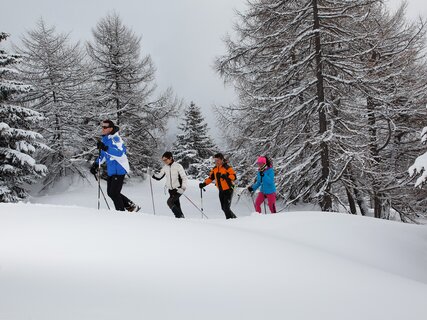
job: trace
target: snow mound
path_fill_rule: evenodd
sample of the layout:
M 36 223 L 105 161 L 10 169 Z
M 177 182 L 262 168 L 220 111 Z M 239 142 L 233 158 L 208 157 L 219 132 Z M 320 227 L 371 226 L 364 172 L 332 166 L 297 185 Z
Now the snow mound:
M 18 320 L 29 319 L 41 320 L 88 319 L 279 319 L 426 319 L 427 273 L 427 227 L 355 216 L 314 212 L 299 212 L 270 215 L 253 215 L 233 220 L 205 219 L 176 219 L 163 215 L 134 214 L 77 207 L 29 204 L 0 204 L 0 319 Z

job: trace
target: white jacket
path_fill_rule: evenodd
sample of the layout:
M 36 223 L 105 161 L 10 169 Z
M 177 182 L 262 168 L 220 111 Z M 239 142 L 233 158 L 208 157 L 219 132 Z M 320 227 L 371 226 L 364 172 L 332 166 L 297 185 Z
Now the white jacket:
M 171 165 L 166 165 L 161 169 L 159 173 L 154 173 L 152 177 L 157 180 L 160 180 L 164 177 L 166 177 L 166 187 L 170 190 L 177 189 L 178 193 L 183 193 L 187 187 L 187 182 L 188 180 L 184 169 L 181 164 L 174 161 Z

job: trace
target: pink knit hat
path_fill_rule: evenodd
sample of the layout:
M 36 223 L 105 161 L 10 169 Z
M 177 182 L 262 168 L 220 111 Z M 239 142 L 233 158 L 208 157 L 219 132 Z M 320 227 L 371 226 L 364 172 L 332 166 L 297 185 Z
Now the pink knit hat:
M 257 164 L 266 164 L 266 162 L 267 162 L 265 157 L 264 156 L 260 156 L 257 160 Z

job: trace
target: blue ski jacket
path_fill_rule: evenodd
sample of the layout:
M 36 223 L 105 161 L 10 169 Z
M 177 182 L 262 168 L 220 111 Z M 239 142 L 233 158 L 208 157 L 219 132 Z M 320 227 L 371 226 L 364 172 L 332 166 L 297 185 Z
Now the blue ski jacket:
M 101 150 L 100 155 L 96 161 L 97 164 L 106 162 L 107 168 L 107 176 L 120 175 L 124 175 L 130 171 L 128 159 L 126 153 L 126 147 L 118 133 L 118 127 L 115 127 L 113 131 L 110 135 L 102 135 L 102 142 L 108 147 L 107 151 Z
M 263 171 L 265 175 L 261 176 L 261 172 L 257 171 L 257 178 L 256 182 L 252 185 L 252 187 L 254 191 L 258 189 L 260 186 L 260 191 L 264 194 L 271 194 L 276 192 L 276 188 L 274 180 L 274 171 L 272 167 L 270 167 Z

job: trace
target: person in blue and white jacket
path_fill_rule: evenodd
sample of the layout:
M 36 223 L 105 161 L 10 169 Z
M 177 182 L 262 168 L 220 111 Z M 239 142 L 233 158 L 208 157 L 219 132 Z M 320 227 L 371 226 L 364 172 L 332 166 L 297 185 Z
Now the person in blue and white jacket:
M 113 201 L 116 210 L 121 211 L 127 210 L 133 212 L 139 211 L 140 207 L 134 203 L 121 193 L 125 175 L 130 171 L 128 159 L 126 153 L 126 147 L 118 133 L 119 129 L 111 120 L 105 120 L 101 122 L 102 128 L 102 138 L 98 141 L 97 146 L 100 154 L 96 161 L 93 164 L 90 170 L 92 174 L 96 175 L 100 164 L 106 162 L 107 170 L 107 194 Z
M 255 204 L 255 208 L 256 212 L 261 213 L 261 205 L 267 198 L 269 207 L 271 213 L 276 213 L 276 188 L 274 180 L 274 171 L 271 163 L 269 159 L 264 156 L 260 156 L 257 161 L 258 169 L 256 181 L 253 185 L 249 186 L 248 189 L 251 193 L 258 189 L 260 186 L 260 191 L 256 199 Z

